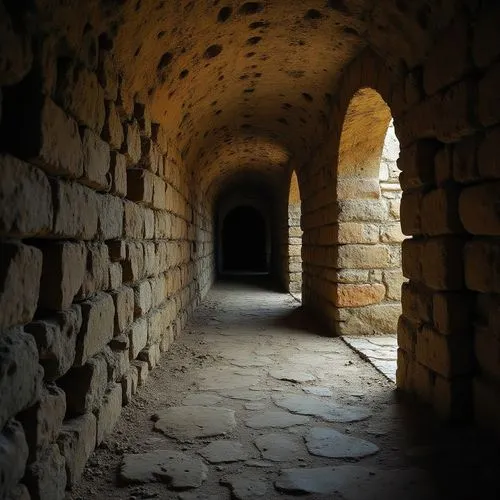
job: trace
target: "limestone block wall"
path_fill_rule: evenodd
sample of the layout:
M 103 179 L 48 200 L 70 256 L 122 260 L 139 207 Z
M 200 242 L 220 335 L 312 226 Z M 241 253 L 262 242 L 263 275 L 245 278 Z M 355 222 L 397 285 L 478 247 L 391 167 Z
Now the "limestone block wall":
M 489 4 L 456 19 L 436 42 L 428 57 L 411 65 L 408 74 L 392 72 L 373 54 L 365 52 L 346 71 L 332 117 L 332 137 L 326 149 L 317 153 L 312 171 L 303 178 L 304 277 L 303 300 L 333 327 L 343 318 L 331 298 L 335 296 L 334 282 L 325 280 L 325 276 L 336 275 L 333 265 L 338 258 L 334 231 L 320 240 L 317 231 L 320 226 L 337 223 L 338 217 L 338 201 L 334 193 L 337 153 L 340 140 L 343 118 L 353 95 L 361 88 L 374 88 L 390 107 L 401 149 L 398 165 L 402 171 L 400 181 L 403 192 L 400 210 L 402 232 L 410 237 L 402 243 L 402 263 L 404 276 L 409 280 L 402 289 L 402 313 L 398 327 L 399 356 L 397 378 L 398 387 L 430 403 L 438 413 L 447 418 L 471 419 L 500 433 L 500 412 L 499 341 L 497 324 L 499 216 L 495 209 L 500 168 L 498 160 L 498 126 L 500 122 L 500 102 L 498 97 L 500 45 L 492 44 L 500 18 L 500 9 Z
M 0 98 L 0 271 L 0 498 L 64 499 L 64 491 L 78 481 L 89 454 L 110 434 L 123 405 L 127 404 L 181 330 L 190 312 L 205 294 L 213 278 L 213 248 L 209 225 L 201 202 L 195 204 L 181 156 L 161 125 L 151 122 L 147 106 L 127 96 L 114 69 L 112 52 L 105 40 L 94 38 L 88 52 L 78 57 L 64 57 L 39 40 L 33 54 L 30 43 L 13 35 L 10 53 L 1 47 L 2 71 Z

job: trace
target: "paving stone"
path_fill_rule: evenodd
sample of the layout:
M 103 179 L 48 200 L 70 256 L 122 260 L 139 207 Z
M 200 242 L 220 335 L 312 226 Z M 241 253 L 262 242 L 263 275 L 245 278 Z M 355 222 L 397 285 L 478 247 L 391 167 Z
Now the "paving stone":
M 196 492 L 184 492 L 179 494 L 177 498 L 180 500 L 221 500 L 221 496 L 218 494 L 209 494 L 201 493 L 194 491 Z
M 275 483 L 275 487 L 280 491 L 294 494 L 315 493 L 336 495 L 328 498 L 342 498 L 342 500 L 378 500 L 382 498 L 387 498 L 390 491 L 390 498 L 403 498 L 407 500 L 418 500 L 425 499 L 433 500 L 437 498 L 430 485 L 429 481 L 424 472 L 417 469 L 401 469 L 385 470 L 349 465 L 343 465 L 336 467 L 331 467 L 283 469 Z
M 220 403 L 224 399 L 216 394 L 208 393 L 191 393 L 183 400 L 182 404 L 188 406 L 211 406 Z
M 328 397 L 333 396 L 333 392 L 328 388 L 326 387 L 306 386 L 301 388 L 306 393 L 310 394 L 323 397 Z
M 167 483 L 171 489 L 186 489 L 199 487 L 207 477 L 207 468 L 199 458 L 195 458 L 174 450 L 157 450 L 152 452 L 140 454 L 125 454 L 123 460 L 120 470 L 120 480 L 127 484 L 133 483 L 162 482 Z
M 249 386 L 259 384 L 259 377 L 254 375 L 245 375 L 237 374 L 232 371 L 225 369 L 209 369 L 203 371 L 203 374 L 198 385 L 201 390 L 216 390 L 231 389 L 240 387 L 244 388 Z
M 264 496 L 268 493 L 269 489 L 267 484 L 257 478 L 250 471 L 232 475 L 221 479 L 220 483 L 228 486 L 231 488 L 232 498 L 236 500 L 253 500 L 256 498 Z
M 232 399 L 248 401 L 259 401 L 265 399 L 267 396 L 267 394 L 263 392 L 262 388 L 250 389 L 231 389 L 219 390 L 218 394 Z
M 306 446 L 310 453 L 314 455 L 333 458 L 360 458 L 377 453 L 379 449 L 376 445 L 368 441 L 341 433 L 333 429 L 328 428 L 314 427 L 305 436 Z
M 250 410 L 263 410 L 267 407 L 266 403 L 258 402 L 249 402 L 251 403 L 247 403 L 244 405 L 245 409 Z
M 304 449 L 302 439 L 296 436 L 280 433 L 269 433 L 258 437 L 255 441 L 255 444 L 261 453 L 263 458 L 272 461 L 291 461 L 295 459 L 304 452 Z
M 274 378 L 280 380 L 288 381 L 296 383 L 308 382 L 309 381 L 315 381 L 315 376 L 307 372 L 302 372 L 295 370 L 291 368 L 279 368 L 277 369 L 273 369 L 269 371 L 269 375 Z
M 310 418 L 298 415 L 294 415 L 287 412 L 277 411 L 267 411 L 249 418 L 245 423 L 248 427 L 256 429 L 266 428 L 269 427 L 284 428 L 296 425 L 301 425 L 309 422 Z
M 236 424 L 234 410 L 216 407 L 194 406 L 184 406 L 180 407 L 172 407 L 162 411 L 153 416 L 156 420 L 155 429 L 161 431 L 166 435 L 181 440 L 187 440 L 199 437 L 207 437 L 223 435 L 233 430 Z
M 210 463 L 225 463 L 241 461 L 248 459 L 248 453 L 243 448 L 242 444 L 236 441 L 231 441 L 222 440 L 218 441 L 214 441 L 198 452 Z
M 337 403 L 316 399 L 309 396 L 299 395 L 293 395 L 283 398 L 273 398 L 276 405 L 298 414 L 315 416 L 330 422 L 334 422 L 345 423 L 359 421 L 366 419 L 372 415 L 367 409 L 353 406 L 344 406 Z

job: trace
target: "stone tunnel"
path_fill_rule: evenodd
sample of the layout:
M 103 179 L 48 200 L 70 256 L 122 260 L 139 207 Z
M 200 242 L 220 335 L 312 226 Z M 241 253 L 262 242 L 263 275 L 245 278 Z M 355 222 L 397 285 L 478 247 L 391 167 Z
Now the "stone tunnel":
M 265 276 L 281 294 L 290 293 L 306 317 L 319 324 L 324 338 L 397 336 L 397 393 L 425 409 L 445 428 L 455 423 L 500 437 L 500 82 L 500 5 L 495 0 L 201 0 L 87 0 L 0 0 L 0 499 L 61 500 L 79 485 L 87 460 L 106 443 L 124 412 L 145 385 L 187 334 L 186 329 L 221 280 L 230 288 L 238 275 Z M 258 498 L 238 493 L 233 498 Z

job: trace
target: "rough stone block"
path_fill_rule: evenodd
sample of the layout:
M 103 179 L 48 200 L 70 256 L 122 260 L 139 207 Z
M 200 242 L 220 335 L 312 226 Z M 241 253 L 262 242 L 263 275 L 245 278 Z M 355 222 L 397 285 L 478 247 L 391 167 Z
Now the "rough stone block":
M 468 187 L 463 190 L 460 196 L 460 217 L 466 230 L 470 233 L 478 235 L 487 235 L 496 236 L 500 235 L 500 215 L 497 208 L 498 199 L 500 195 L 500 182 L 492 182 Z
M 416 343 L 416 338 L 418 334 L 418 325 L 407 318 L 403 314 L 399 318 L 397 328 L 397 333 L 398 347 L 402 349 L 408 353 L 414 356 Z
M 391 223 L 389 224 L 384 224 L 380 226 L 380 241 L 383 243 L 401 243 L 405 239 L 405 235 L 401 232 L 401 225 L 398 223 Z
M 144 213 L 141 207 L 134 203 L 130 201 L 124 200 L 124 213 L 123 232 L 123 236 L 130 239 L 142 239 L 144 236 Z
M 140 160 L 142 151 L 141 150 L 141 141 L 140 137 L 139 128 L 137 122 L 133 121 L 134 122 L 129 123 L 124 126 L 124 132 L 125 138 L 122 147 L 121 151 L 125 156 L 129 165 L 135 166 Z
M 144 349 L 139 353 L 138 360 L 144 361 L 148 364 L 148 369 L 151 370 L 155 368 L 158 363 L 160 359 L 160 348 L 159 344 L 151 344 Z
M 337 207 L 338 221 L 344 222 L 349 221 L 368 222 L 383 221 L 387 219 L 387 206 L 382 200 L 343 200 L 338 202 Z
M 470 294 L 449 292 L 443 293 L 435 293 L 433 296 L 433 323 L 440 333 L 452 335 L 463 334 L 470 334 L 472 331 L 472 313 L 474 301 Z
M 42 252 L 36 248 L 27 245 L 14 243 L 0 243 L 0 329 L 29 322 L 35 313 L 39 296 L 40 280 L 42 272 Z
M 111 186 L 111 193 L 121 197 L 125 197 L 127 193 L 126 158 L 122 155 L 114 151 L 111 151 L 110 156 L 110 164 Z
M 403 192 L 402 198 L 400 204 L 400 210 L 401 230 L 403 234 L 408 236 L 415 235 L 420 235 L 422 232 L 421 222 L 422 216 L 421 210 L 423 198 L 423 194 L 419 191 L 415 192 Z
M 43 308 L 54 310 L 63 310 L 69 308 L 72 303 L 74 298 L 82 285 L 85 273 L 87 253 L 86 246 L 82 243 L 58 242 L 44 244 L 41 248 L 43 255 L 43 263 L 40 290 L 39 306 Z
M 27 469 L 25 479 L 26 484 L 33 500 L 42 500 L 46 499 L 57 500 L 64 500 L 67 479 L 65 467 L 65 459 L 61 454 L 57 444 L 52 444 L 43 450 L 38 460 L 30 465 Z
M 381 302 L 385 295 L 385 286 L 380 284 L 337 284 L 336 289 L 336 294 L 334 300 L 336 307 L 358 307 Z
M 109 257 L 112 262 L 119 262 L 125 259 L 126 255 L 126 246 L 124 240 L 111 240 L 105 242 L 108 247 Z
M 130 330 L 130 353 L 131 359 L 135 359 L 138 355 L 141 350 L 146 346 L 148 339 L 148 322 L 146 318 L 138 318 L 133 324 Z
M 99 209 L 98 224 L 98 235 L 102 240 L 116 239 L 121 237 L 123 233 L 124 211 L 123 201 L 118 197 L 110 195 L 96 195 Z
M 403 283 L 401 297 L 402 310 L 405 317 L 418 324 L 427 323 L 431 323 L 433 316 L 433 295 L 431 291 L 423 286 L 414 284 L 415 283 Z
M 94 239 L 97 233 L 98 215 L 98 209 L 96 195 L 94 191 L 86 187 L 79 184 L 53 180 L 52 182 L 55 213 L 54 224 L 54 236 L 62 238 L 89 240 Z
M 124 286 L 119 289 L 111 292 L 115 307 L 115 311 L 114 330 L 115 334 L 123 333 L 130 325 L 133 321 L 134 315 L 134 289 Z
M 439 237 L 430 239 L 424 244 L 422 265 L 423 275 L 423 280 L 427 286 L 439 290 L 459 290 L 463 288 L 464 284 L 463 256 L 464 240 L 458 237 Z
M 0 184 L 0 235 L 13 237 L 18 236 L 26 237 L 46 234 L 52 230 L 53 218 L 53 209 L 51 188 L 46 176 L 41 170 L 21 161 L 10 155 L 0 154 L 0 169 L 2 182 Z
M 396 270 L 387 270 L 383 272 L 383 282 L 386 287 L 386 295 L 388 300 L 399 301 L 401 300 L 401 290 L 402 284 L 406 281 L 400 269 Z
M 103 243 L 87 243 L 87 255 L 86 270 L 84 276 L 83 282 L 78 294 L 78 299 L 83 299 L 93 295 L 96 291 L 107 290 L 109 287 L 109 266 L 110 262 L 108 246 Z
M 443 335 L 425 324 L 417 336 L 416 351 L 416 359 L 422 364 L 444 377 L 450 377 L 458 375 L 466 375 L 472 372 L 474 365 L 474 361 L 472 340 L 472 336 L 463 336 Z
M 463 229 L 458 212 L 458 208 L 460 191 L 456 188 L 449 187 L 445 189 L 441 188 L 429 192 L 423 196 L 421 219 L 422 233 L 430 235 L 456 234 L 463 232 Z
M 11 416 L 32 405 L 39 399 L 43 371 L 38 362 L 38 352 L 33 337 L 23 332 L 22 328 L 13 328 L 3 332 L 0 338 L 0 392 L 1 396 L 0 413 L 0 430 Z
M 407 147 L 401 149 L 397 164 L 402 173 L 400 175 L 400 183 L 403 190 L 419 188 L 434 184 L 434 168 L 435 156 L 440 144 L 437 141 L 424 139 L 416 142 Z
M 164 181 L 159 176 L 155 176 L 153 180 L 153 197 L 152 206 L 156 209 L 166 209 L 166 185 Z
M 82 144 L 84 172 L 80 182 L 87 184 L 88 186 L 100 191 L 105 191 L 109 190 L 110 184 L 110 177 L 108 174 L 110 167 L 110 152 L 109 145 L 105 142 L 97 135 L 86 127 L 82 132 Z
M 438 187 L 442 187 L 449 183 L 453 180 L 453 163 L 452 161 L 453 155 L 451 147 L 452 146 L 446 145 L 436 151 L 435 160 L 435 182 Z
M 424 240 L 420 240 L 412 238 L 410 239 L 405 239 L 402 243 L 402 265 L 403 275 L 407 278 L 417 281 L 422 281 L 422 257 L 425 243 Z
M 96 442 L 97 446 L 111 433 L 120 415 L 122 404 L 122 386 L 119 384 L 112 384 L 108 389 L 103 399 L 102 404 L 99 410 L 97 418 L 97 427 Z
M 337 242 L 343 244 L 351 243 L 366 244 L 371 244 L 379 242 L 379 230 L 377 224 L 372 224 L 364 222 L 342 222 L 335 226 L 331 226 L 329 227 L 331 235 L 326 236 L 321 234 L 325 232 L 326 228 L 320 228 L 320 235 L 321 240 L 317 243 L 324 244 L 331 244 Z M 296 252 L 290 252 L 291 255 L 294 254 L 300 255 L 301 251 L 301 241 L 299 238 L 299 245 L 295 245 Z
M 66 411 L 66 396 L 64 392 L 54 384 L 47 384 L 41 392 L 41 396 L 40 400 L 37 404 L 17 416 L 23 425 L 27 442 L 30 452 L 30 462 L 40 459 L 43 455 L 45 450 L 51 443 L 55 442 L 61 428 Z
M 124 282 L 129 283 L 127 282 L 133 283 L 138 281 L 144 277 L 144 249 L 142 244 L 138 242 L 128 242 L 127 244 L 126 259 L 122 262 L 123 270 L 123 276 Z
M 134 316 L 139 317 L 144 315 L 148 313 L 151 307 L 152 303 L 151 285 L 150 285 L 150 281 L 146 280 L 134 286 Z
M 103 126 L 105 117 L 104 92 L 99 83 L 96 75 L 80 64 L 68 61 L 63 61 L 58 68 L 58 78 L 56 94 L 56 99 L 62 107 L 75 117 L 79 124 L 87 126 L 98 134 L 100 134 Z
M 126 375 L 130 367 L 130 355 L 129 348 L 130 344 L 129 337 L 125 334 L 121 334 L 121 335 L 114 337 L 110 343 L 110 347 L 114 358 L 114 372 L 112 380 L 119 381 Z
M 65 458 L 66 471 L 67 475 L 67 486 L 70 490 L 80 479 L 85 465 L 96 444 L 96 418 L 92 413 L 88 413 L 80 417 L 67 421 L 64 425 L 58 439 L 58 444 L 62 454 Z
M 102 133 L 102 137 L 109 145 L 112 150 L 120 150 L 124 140 L 124 136 L 123 127 L 121 123 L 119 114 L 113 101 L 106 101 L 106 117 Z
M 468 242 L 465 246 L 464 254 L 465 282 L 468 289 L 480 292 L 491 292 L 500 293 L 500 246 L 495 240 L 486 240 L 477 239 Z
M 109 289 L 114 290 L 120 288 L 123 282 L 123 271 L 120 262 L 109 263 Z
M 104 355 L 100 354 L 88 360 L 86 364 L 80 367 L 74 367 L 62 378 L 57 382 L 66 394 L 67 414 L 73 416 L 95 411 L 98 409 L 102 398 L 106 390 L 108 382 L 108 366 Z
M 28 447 L 21 424 L 15 420 L 10 420 L 3 428 L 0 434 L 0 498 L 8 500 L 10 491 L 14 488 L 24 475 L 26 464 L 28 457 Z
M 338 247 L 338 262 L 336 267 L 343 268 L 365 269 L 382 268 L 387 267 L 389 262 L 389 251 L 387 247 L 382 245 L 343 245 Z
M 114 330 L 114 319 L 115 311 L 112 297 L 108 294 L 104 293 L 97 293 L 95 296 L 81 303 L 82 315 L 83 320 L 81 330 L 77 342 L 75 361 L 75 366 L 81 366 L 92 356 L 97 353 L 112 339 Z
M 460 183 L 466 183 L 477 182 L 480 178 L 477 159 L 480 142 L 479 138 L 476 136 L 471 136 L 463 139 L 459 142 L 453 145 L 452 153 L 453 169 L 453 174 L 454 180 Z
M 56 312 L 52 318 L 45 320 L 38 320 L 25 326 L 26 331 L 30 333 L 34 338 L 38 348 L 40 363 L 44 369 L 44 378 L 48 381 L 52 381 L 56 380 L 62 376 L 70 369 L 74 362 L 77 337 L 81 327 L 82 321 L 81 308 L 77 305 L 73 305 L 70 309 L 60 312 Z

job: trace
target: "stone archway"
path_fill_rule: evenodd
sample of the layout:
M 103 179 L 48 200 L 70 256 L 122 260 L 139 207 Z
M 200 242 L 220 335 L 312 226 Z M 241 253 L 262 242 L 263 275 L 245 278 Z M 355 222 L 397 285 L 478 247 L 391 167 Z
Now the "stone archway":
M 302 258 L 301 254 L 302 244 L 301 213 L 301 202 L 299 185 L 296 173 L 293 171 L 291 176 L 290 183 L 288 201 L 288 215 L 287 219 L 288 227 L 288 246 L 287 250 L 288 276 L 288 291 L 295 296 L 300 296 L 302 289 Z
M 335 304 L 341 311 L 343 321 L 339 322 L 339 333 L 343 335 L 396 334 L 398 319 L 401 313 L 401 287 L 403 280 L 401 265 L 401 243 L 404 239 L 399 220 L 399 210 L 401 195 L 396 161 L 399 154 L 399 144 L 395 134 L 390 109 L 378 92 L 369 88 L 362 88 L 355 93 L 348 106 L 341 133 L 338 162 L 337 195 L 338 212 L 336 273 L 337 277 Z

